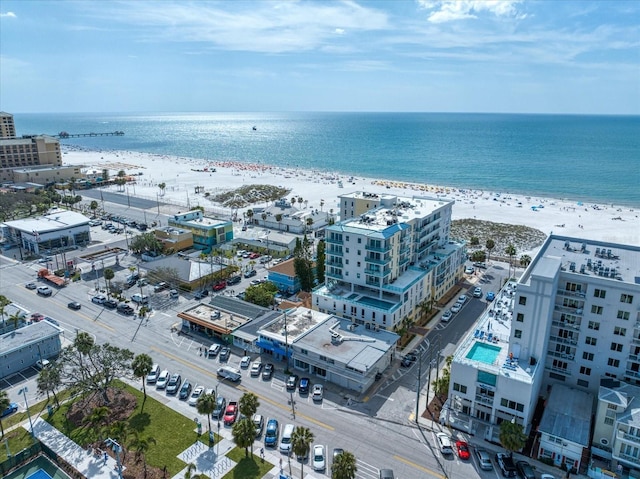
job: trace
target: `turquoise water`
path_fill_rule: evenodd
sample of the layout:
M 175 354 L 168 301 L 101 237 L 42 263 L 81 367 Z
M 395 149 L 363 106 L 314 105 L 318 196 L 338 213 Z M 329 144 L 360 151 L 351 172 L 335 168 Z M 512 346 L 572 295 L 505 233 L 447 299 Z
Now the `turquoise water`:
M 395 113 L 158 113 L 154 114 L 14 114 L 17 135 L 43 133 L 56 134 L 62 131 L 73 133 L 124 131 L 124 137 L 102 137 L 65 140 L 61 143 L 92 149 L 128 150 L 214 160 L 230 160 L 314 169 L 351 175 L 511 193 L 537 195 L 583 201 L 640 206 L 640 116 Z
M 44 470 L 40 469 L 27 477 L 26 479 L 52 479 L 50 475 L 45 472 Z
M 367 297 L 363 297 L 359 299 L 356 302 L 366 305 L 374 307 L 381 309 L 388 310 L 392 309 L 395 305 L 389 302 L 384 301 L 373 298 Z
M 500 347 L 495 346 L 480 342 L 476 341 L 466 356 L 466 358 L 472 360 L 489 364 L 494 364 L 501 349 Z
M 44 456 L 38 456 L 33 460 L 12 473 L 5 478 L 6 479 L 70 479 L 68 475 L 64 473 L 61 469 L 56 466 Z

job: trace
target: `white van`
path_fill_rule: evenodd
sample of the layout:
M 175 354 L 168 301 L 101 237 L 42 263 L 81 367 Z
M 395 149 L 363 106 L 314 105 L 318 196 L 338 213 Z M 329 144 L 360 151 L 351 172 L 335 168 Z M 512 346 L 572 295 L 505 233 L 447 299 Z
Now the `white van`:
M 226 379 L 235 382 L 239 382 L 242 376 L 241 371 L 235 368 L 227 366 L 222 366 L 224 367 L 219 368 L 217 372 L 218 378 L 222 379 Z
M 286 424 L 283 428 L 280 442 L 279 449 L 281 453 L 289 454 L 291 451 L 291 441 L 293 433 L 295 428 L 293 424 Z
M 154 364 L 146 378 L 147 385 L 148 384 L 155 384 L 158 378 L 160 371 L 159 364 Z

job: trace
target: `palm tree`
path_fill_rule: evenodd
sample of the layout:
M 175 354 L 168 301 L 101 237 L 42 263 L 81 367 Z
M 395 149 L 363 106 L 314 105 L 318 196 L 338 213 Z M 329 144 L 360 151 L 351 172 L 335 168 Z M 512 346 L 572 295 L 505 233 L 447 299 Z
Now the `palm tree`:
M 296 197 L 292 197 L 290 200 L 291 206 L 294 207 L 296 202 L 297 202 L 297 198 Z
M 357 470 L 356 462 L 356 458 L 351 452 L 343 451 L 335 457 L 331 469 L 331 479 L 355 479 Z
M 267 214 L 266 213 L 262 213 L 261 217 L 263 221 L 263 226 L 267 226 L 266 225 Z
M 189 463 L 185 472 L 185 474 L 184 479 L 193 479 L 196 477 L 192 474 L 196 471 L 197 468 L 195 464 L 191 463 Z
M 151 437 L 141 438 L 137 431 L 134 433 L 134 437 L 130 444 L 134 448 L 136 452 L 136 459 L 138 462 L 141 458 L 143 462 L 144 474 L 145 479 L 147 474 L 146 453 L 152 444 L 156 444 L 155 438 Z
M 109 431 L 109 436 L 115 439 L 118 443 L 122 445 L 127 444 L 129 438 L 131 434 L 134 430 L 130 428 L 128 423 L 125 421 L 116 421 L 110 426 Z M 126 457 L 126 451 L 127 449 L 123 447 L 122 449 L 123 453 L 123 462 Z
M 144 407 L 144 403 L 146 400 L 146 391 L 145 380 L 146 376 L 150 373 L 153 366 L 153 359 L 148 355 L 143 353 L 136 356 L 132 361 L 131 366 L 133 373 L 136 378 L 141 378 L 143 387 L 143 392 L 144 396 L 142 408 Z
M 4 328 L 5 318 L 5 307 L 12 303 L 5 296 L 1 295 L 0 296 L 0 315 L 2 319 L 2 323 Z
M 164 197 L 165 187 L 166 189 L 166 184 L 163 182 L 158 184 L 158 188 L 160 189 L 162 197 L 163 195 Z
M 250 392 L 248 392 L 243 394 L 239 401 L 239 410 L 241 414 L 247 418 L 252 418 L 256 412 L 260 405 L 258 398 L 256 395 Z M 251 453 L 253 456 L 253 441 L 251 447 Z
M 248 219 L 249 224 L 252 224 L 252 219 L 254 215 L 254 213 L 252 209 L 248 209 L 245 214 Z
M 298 458 L 301 459 L 307 456 L 311 445 L 315 439 L 314 435 L 309 428 L 298 426 L 294 429 L 291 440 L 291 448 Z M 301 479 L 304 479 L 303 467 L 305 462 L 301 461 Z
M 490 239 L 487 239 L 485 245 L 486 248 L 488 252 L 487 261 L 489 261 L 491 252 L 495 247 L 495 243 L 494 240 Z
M 505 249 L 505 253 L 509 256 L 509 275 L 511 274 L 512 260 L 513 256 L 517 255 L 516 254 L 516 249 L 514 245 L 513 244 L 509 244 Z
M 322 212 L 324 204 L 324 199 L 321 199 L 320 202 L 320 206 L 321 212 Z
M 60 369 L 55 366 L 43 368 L 40 372 L 37 378 L 37 388 L 39 393 L 46 393 L 48 402 L 49 398 L 49 392 L 53 393 L 54 399 L 57 407 L 59 407 L 59 401 L 55 390 L 61 386 L 61 380 Z
M 281 214 L 276 214 L 275 217 L 275 219 L 278 224 L 278 228 L 280 231 L 281 222 L 283 218 L 283 215 Z
M 10 403 L 9 397 L 7 392 L 3 390 L 0 390 L 0 412 L 4 411 L 9 407 Z M 0 420 L 0 429 L 2 433 L 2 437 L 4 437 L 4 430 L 1 418 Z
M 92 212 L 92 215 L 95 215 L 95 211 L 98 207 L 98 203 L 96 200 L 92 200 L 89 207 Z
M 15 331 L 16 329 L 17 331 L 19 322 L 23 319 L 19 311 L 9 316 L 9 320 L 13 322 L 14 328 Z
M 255 428 L 251 419 L 249 418 L 243 418 L 235 423 L 232 430 L 234 441 L 238 447 L 245 449 L 245 457 L 249 457 L 249 447 L 252 446 L 255 439 Z
M 109 297 L 110 290 L 110 286 L 111 286 L 110 282 L 115 276 L 115 275 L 114 271 L 110 268 L 106 268 L 103 272 L 103 276 L 104 278 L 107 283 L 107 296 Z
M 519 261 L 521 266 L 524 268 L 528 267 L 532 260 L 530 256 L 525 254 L 521 256 Z
M 306 219 L 306 224 L 307 230 L 311 227 L 314 221 L 313 218 L 310 217 Z
M 88 355 L 95 343 L 93 337 L 87 332 L 81 331 L 83 332 L 78 332 L 75 338 L 73 343 L 75 348 L 83 355 Z
M 101 437 L 105 423 L 110 413 L 110 409 L 106 406 L 98 406 L 93 409 L 90 414 L 85 417 L 83 421 L 88 427 L 88 428 L 93 430 L 97 434 L 99 439 L 101 439 Z
M 199 414 L 206 415 L 208 420 L 208 425 L 209 431 L 212 431 L 211 426 L 211 415 L 215 408 L 216 404 L 216 399 L 215 392 L 211 394 L 204 394 L 199 397 L 196 404 L 196 408 Z

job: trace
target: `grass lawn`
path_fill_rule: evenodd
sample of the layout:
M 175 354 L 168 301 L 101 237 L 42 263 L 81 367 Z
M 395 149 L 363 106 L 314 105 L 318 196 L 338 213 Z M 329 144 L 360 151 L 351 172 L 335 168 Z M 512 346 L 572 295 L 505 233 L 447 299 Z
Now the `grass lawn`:
M 128 419 L 128 423 L 131 428 L 137 430 L 143 438 L 153 437 L 157 444 L 152 444 L 146 454 L 147 464 L 161 468 L 166 465 L 169 477 L 175 475 L 187 465 L 176 456 L 199 439 L 195 430 L 196 425 L 192 418 L 185 417 L 156 400 L 148 396 L 144 404 L 144 410 L 142 410 L 143 392 L 117 381 L 115 386 L 122 387 L 137 397 L 138 401 L 136 409 Z M 67 402 L 47 421 L 60 430 L 77 443 L 83 446 L 97 439 L 93 430 L 87 427 L 76 427 L 66 420 L 66 413 L 71 404 Z M 206 418 L 202 418 L 204 427 L 206 428 Z M 208 435 L 204 434 L 202 437 L 208 442 Z
M 228 452 L 226 456 L 237 464 L 235 468 L 227 473 L 222 479 L 257 479 L 261 478 L 269 472 L 273 467 L 275 466 L 267 461 L 262 462 L 254 447 L 254 456 L 245 457 L 245 450 L 237 447 Z
M 29 404 L 29 410 L 33 421 L 41 415 L 46 416 L 47 414 L 47 403 L 55 407 L 55 401 L 52 394 L 48 402 L 46 399 L 34 404 Z M 2 420 L 3 428 L 7 428 L 26 420 L 28 420 L 28 416 L 26 411 L 22 412 L 18 412 Z M 57 393 L 59 401 L 62 402 L 71 395 L 67 390 Z
M 12 455 L 15 455 L 19 452 L 27 447 L 31 446 L 34 442 L 29 432 L 21 427 L 10 432 L 6 433 L 2 441 L 4 444 L 5 439 L 8 439 L 8 446 Z M 0 463 L 5 461 L 7 458 L 7 448 L 3 445 L 0 449 Z

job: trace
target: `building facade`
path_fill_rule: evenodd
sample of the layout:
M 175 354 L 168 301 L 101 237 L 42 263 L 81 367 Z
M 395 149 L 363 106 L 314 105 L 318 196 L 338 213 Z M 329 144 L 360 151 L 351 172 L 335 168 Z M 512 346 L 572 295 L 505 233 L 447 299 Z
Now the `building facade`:
M 431 299 L 438 299 L 462 277 L 462 267 L 465 258 L 464 245 L 450 240 L 451 217 L 453 201 L 419 197 L 405 198 L 390 196 L 368 195 L 360 192 L 341 197 L 342 209 L 348 208 L 345 219 L 325 229 L 325 283 L 313 291 L 313 307 L 319 311 L 339 315 L 368 328 L 394 329 L 407 317 L 417 313 L 420 306 Z M 370 205 L 376 207 L 358 216 L 350 216 Z
M 5 112 L 0 112 L 0 139 L 8 139 L 16 137 L 16 133 L 13 115 Z
M 202 211 L 198 210 L 194 210 L 187 213 L 174 215 L 168 219 L 168 225 L 173 226 L 191 231 L 193 238 L 193 244 L 194 248 L 203 250 L 207 252 L 211 251 L 214 247 L 233 240 L 233 222 L 226 220 L 219 220 L 212 218 L 206 217 Z
M 184 250 L 193 247 L 193 235 L 191 231 L 184 229 L 168 226 L 154 229 L 153 233 L 158 240 L 163 244 L 165 252 L 171 251 L 176 252 Z
M 37 360 L 48 359 L 57 356 L 61 349 L 60 329 L 48 321 L 42 321 L 19 328 L 20 334 L 12 332 L 0 336 L 0 356 L 2 360 L 0 364 L 0 378 L 8 377 L 36 364 Z

